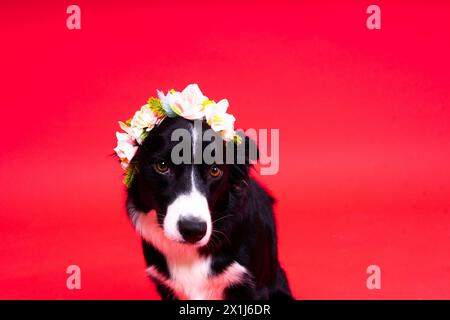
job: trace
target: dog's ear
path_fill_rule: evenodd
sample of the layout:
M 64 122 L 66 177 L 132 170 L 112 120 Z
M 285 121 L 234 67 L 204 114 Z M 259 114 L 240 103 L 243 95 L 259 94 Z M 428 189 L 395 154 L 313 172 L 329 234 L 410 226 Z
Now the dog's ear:
M 146 213 L 155 208 L 152 204 L 152 197 L 149 190 L 145 186 L 145 182 L 144 182 L 141 174 L 142 170 L 142 166 L 147 165 L 142 159 L 143 148 L 140 147 L 137 152 L 133 158 L 125 175 L 125 181 L 127 181 L 127 206 L 134 206 L 135 209 Z

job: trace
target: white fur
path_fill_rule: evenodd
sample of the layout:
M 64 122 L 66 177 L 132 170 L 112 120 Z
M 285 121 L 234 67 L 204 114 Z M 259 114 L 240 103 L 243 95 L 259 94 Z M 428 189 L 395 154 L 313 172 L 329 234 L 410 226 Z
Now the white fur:
M 182 242 L 183 238 L 178 229 L 178 221 L 184 218 L 194 217 L 206 223 L 207 229 L 205 236 L 200 241 L 195 244 L 197 246 L 202 246 L 207 244 L 211 235 L 212 229 L 212 225 L 211 216 L 207 200 L 205 196 L 199 192 L 196 186 L 194 167 L 192 167 L 191 176 L 191 190 L 187 193 L 179 196 L 168 206 L 165 218 L 163 224 L 165 234 L 170 239 L 175 241 Z M 197 141 L 197 135 L 198 133 L 195 124 L 192 128 L 191 133 L 193 143 L 192 148 L 193 148 L 192 152 L 195 152 Z
M 171 289 L 179 299 L 223 299 L 224 290 L 231 285 L 240 283 L 247 272 L 246 268 L 236 262 L 231 263 L 224 271 L 217 275 L 211 275 L 211 257 L 204 257 L 199 255 L 197 249 L 207 244 L 212 232 L 212 223 L 207 198 L 197 190 L 194 169 L 191 170 L 191 190 L 187 193 L 179 196 L 168 206 L 162 229 L 157 220 L 156 212 L 152 211 L 147 214 L 137 211 L 133 205 L 129 207 L 130 215 L 138 233 L 165 256 L 171 278 L 162 275 L 153 265 L 147 269 L 148 274 L 157 281 L 162 283 Z M 193 216 L 207 223 L 207 231 L 204 237 L 194 245 L 181 242 L 182 238 L 177 226 L 179 218 Z M 197 140 L 195 125 L 192 132 L 194 151 Z
M 206 234 L 200 241 L 195 244 L 197 246 L 202 246 L 207 244 L 211 235 L 212 229 L 212 222 L 207 200 L 197 189 L 195 185 L 194 170 L 192 170 L 191 177 L 191 184 L 192 184 L 190 193 L 180 195 L 168 206 L 163 225 L 167 237 L 172 240 L 181 242 L 183 239 L 178 229 L 177 224 L 179 220 L 184 218 L 195 217 L 206 223 L 207 227 Z
M 245 268 L 238 263 L 234 262 L 226 268 L 220 275 L 210 276 L 210 257 L 203 260 L 198 260 L 191 265 L 172 265 L 170 269 L 171 275 L 170 279 L 161 274 L 154 266 L 148 267 L 147 272 L 152 278 L 170 288 L 175 292 L 177 298 L 184 300 L 220 300 L 224 298 L 224 290 L 230 286 L 241 282 L 243 275 L 247 272 Z
M 159 225 L 156 217 L 156 213 L 153 211 L 146 214 L 140 214 L 136 220 L 136 229 L 143 238 L 150 243 L 165 256 L 170 275 L 170 278 L 164 277 L 153 265 L 146 270 L 150 276 L 157 281 L 162 283 L 171 289 L 179 299 L 223 299 L 224 290 L 231 285 L 240 283 L 247 272 L 246 268 L 236 262 L 229 265 L 224 271 L 217 275 L 211 275 L 211 257 L 203 257 L 198 254 L 195 246 L 181 243 L 170 240 L 166 237 L 163 230 Z

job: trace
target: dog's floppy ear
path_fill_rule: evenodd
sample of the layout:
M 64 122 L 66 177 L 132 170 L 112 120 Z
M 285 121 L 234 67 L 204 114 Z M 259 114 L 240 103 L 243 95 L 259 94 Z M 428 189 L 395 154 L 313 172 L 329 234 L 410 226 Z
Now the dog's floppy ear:
M 147 194 L 146 188 L 142 188 L 143 181 L 140 173 L 143 169 L 140 167 L 147 164 L 142 160 L 142 152 L 144 152 L 144 147 L 141 146 L 132 160 L 127 171 L 125 175 L 125 182 L 128 178 L 127 191 L 127 209 L 133 208 L 142 212 L 147 213 L 154 208 L 150 199 L 152 198 L 150 194 Z

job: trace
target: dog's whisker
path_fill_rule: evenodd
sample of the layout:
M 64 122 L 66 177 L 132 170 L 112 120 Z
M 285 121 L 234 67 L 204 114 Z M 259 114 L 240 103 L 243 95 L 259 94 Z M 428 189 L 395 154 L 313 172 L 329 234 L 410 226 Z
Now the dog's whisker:
M 212 232 L 213 235 L 215 231 L 217 235 L 217 233 L 223 235 L 226 240 L 227 240 L 230 245 L 231 243 L 231 242 L 227 235 L 223 232 L 218 230 L 213 230 L 213 234 Z
M 216 223 L 216 222 L 228 217 L 232 217 L 234 215 L 229 214 L 221 217 L 220 217 L 217 219 L 213 221 L 212 220 L 212 224 Z
M 220 240 L 218 240 L 216 235 L 214 234 L 213 233 L 211 239 L 212 249 L 214 249 L 218 247 L 218 241 Z

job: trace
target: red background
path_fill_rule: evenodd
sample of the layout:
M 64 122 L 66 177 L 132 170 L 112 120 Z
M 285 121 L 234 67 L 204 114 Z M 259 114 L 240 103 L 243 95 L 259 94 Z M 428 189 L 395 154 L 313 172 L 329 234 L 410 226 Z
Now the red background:
M 187 84 L 197 82 L 205 94 L 214 99 L 228 98 L 239 128 L 280 128 L 280 170 L 277 175 L 260 177 L 278 199 L 276 210 L 279 232 L 280 256 L 297 299 L 450 298 L 450 121 L 449 3 L 375 1 L 382 10 L 382 30 L 369 31 L 366 27 L 366 1 L 289 3 L 280 1 L 240 3 L 236 1 L 171 3 L 75 1 L 81 8 L 82 30 L 69 31 L 66 27 L 66 2 L 0 2 L 1 65 L 0 230 L 0 298 L 90 299 L 101 298 L 140 299 L 157 298 L 153 286 L 146 279 L 139 240 L 126 219 L 120 164 L 108 156 L 115 145 L 116 122 L 130 117 L 157 89 L 183 89 Z M 66 288 L 66 266 L 73 264 L 81 266 L 83 289 L 71 291 Z M 366 289 L 366 267 L 374 263 L 382 267 L 382 290 Z

